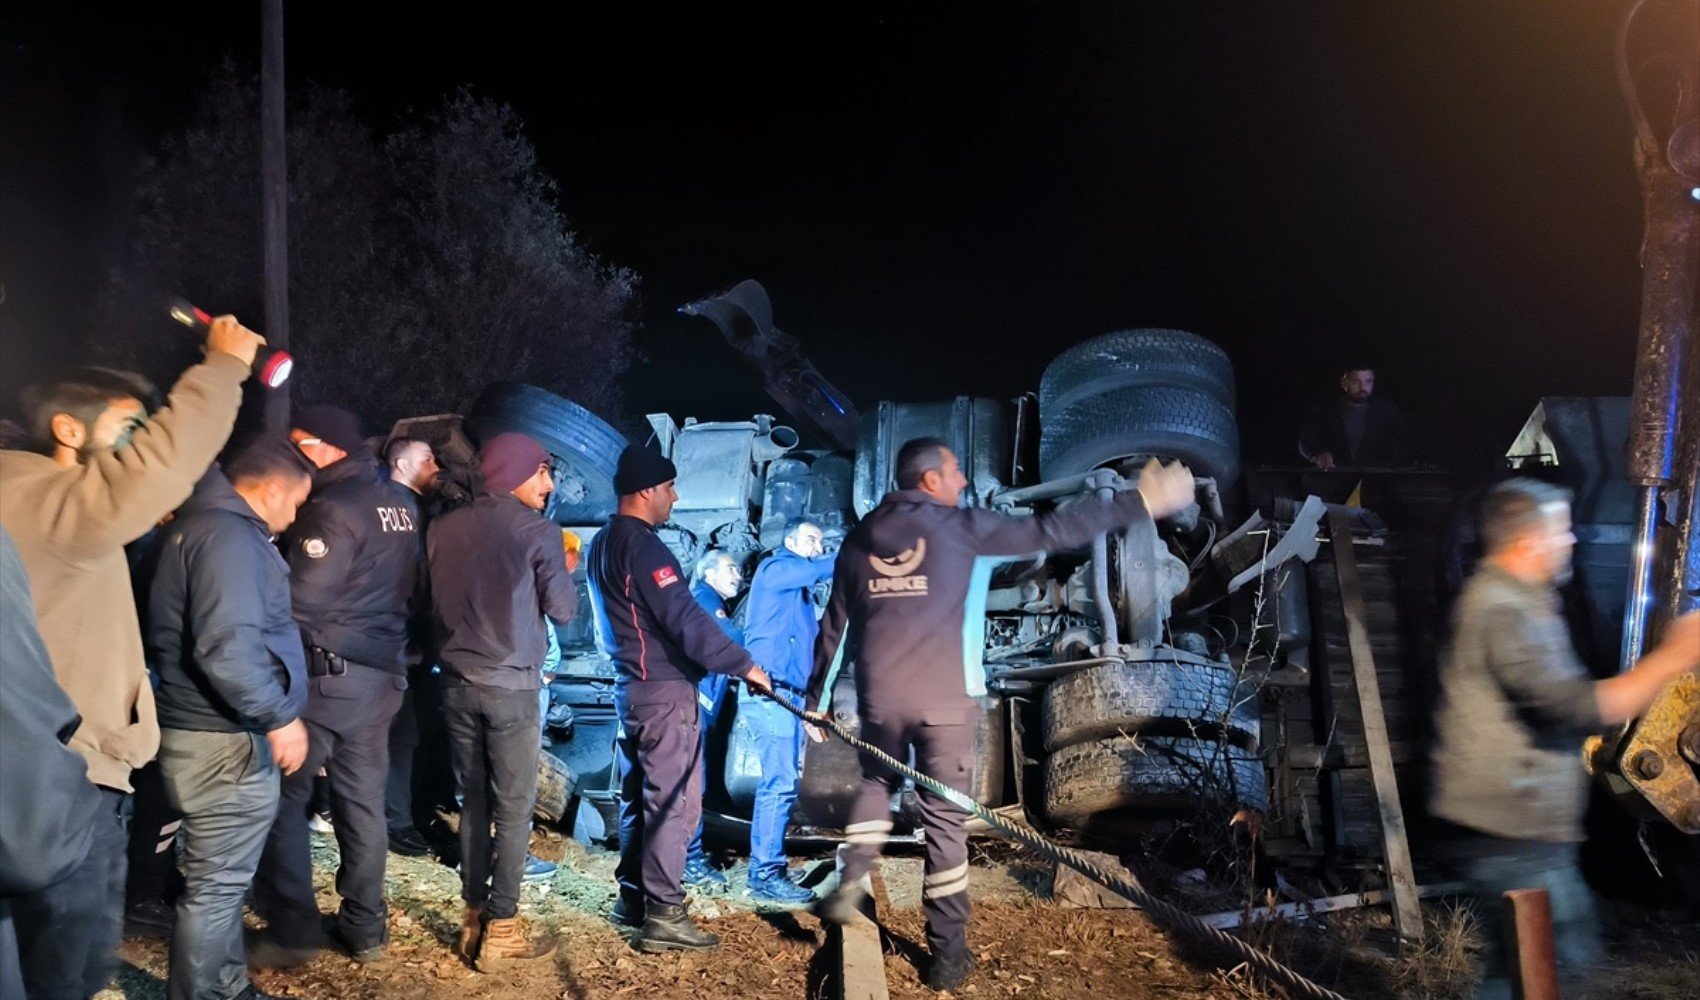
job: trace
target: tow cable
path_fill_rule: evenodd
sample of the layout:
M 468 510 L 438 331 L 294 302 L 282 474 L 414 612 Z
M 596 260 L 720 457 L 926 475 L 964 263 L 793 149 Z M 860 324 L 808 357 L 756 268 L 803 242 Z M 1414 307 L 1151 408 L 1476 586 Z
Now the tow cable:
M 1343 995 L 1315 983 L 1259 949 L 1152 895 L 1131 877 L 1107 872 L 1079 852 L 1051 842 L 1032 829 L 1012 822 L 977 803 L 972 798 L 894 758 L 877 747 L 853 735 L 829 715 L 814 720 L 788 701 L 757 690 L 805 723 L 825 728 L 856 750 L 871 757 L 889 769 L 976 816 L 1003 835 L 1051 859 L 1068 866 L 1107 889 L 1135 903 L 1154 920 L 1178 935 L 1204 941 L 1229 951 L 1279 985 L 1316 1000 L 1348 1000 Z

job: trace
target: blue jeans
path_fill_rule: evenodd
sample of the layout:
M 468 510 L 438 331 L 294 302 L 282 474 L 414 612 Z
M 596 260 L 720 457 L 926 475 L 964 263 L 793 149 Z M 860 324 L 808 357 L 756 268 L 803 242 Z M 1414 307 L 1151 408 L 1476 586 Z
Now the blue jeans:
M 765 696 L 740 693 L 739 724 L 749 726 L 759 749 L 761 773 L 756 790 L 751 819 L 750 874 L 751 879 L 774 875 L 784 876 L 787 866 L 784 844 L 785 832 L 797 797 L 805 734 L 798 719 Z M 802 697 L 782 689 L 774 695 L 800 707 Z
M 169 803 L 182 813 L 184 889 L 176 905 L 176 919 L 171 938 L 168 989 L 169 1000 L 232 1000 L 249 986 L 243 939 L 243 901 L 258 866 L 279 802 L 280 774 L 265 736 L 251 733 L 199 732 L 163 729 L 159 765 Z
M 26 993 L 32 1000 L 82 1000 L 105 988 L 118 965 L 117 949 L 122 936 L 124 883 L 126 879 L 128 835 L 128 794 L 100 786 L 101 803 L 95 818 L 96 823 L 87 858 L 61 881 L 30 894 L 11 898 L 9 904 Z
M 1593 893 L 1584 880 L 1576 861 L 1576 844 L 1531 844 L 1480 837 L 1464 846 L 1470 853 L 1463 866 L 1477 902 L 1477 912 L 1486 942 L 1484 978 L 1477 995 L 1482 1000 L 1497 1000 L 1511 997 L 1502 893 L 1517 889 L 1542 889 L 1548 893 L 1556 960 L 1565 995 L 1570 995 L 1576 980 L 1604 957 L 1599 934 L 1599 920 Z

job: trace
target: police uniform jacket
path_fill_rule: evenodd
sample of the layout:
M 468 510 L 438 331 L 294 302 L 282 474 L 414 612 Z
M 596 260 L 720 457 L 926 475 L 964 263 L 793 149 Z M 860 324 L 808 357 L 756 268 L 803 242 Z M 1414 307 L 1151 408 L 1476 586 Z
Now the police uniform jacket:
M 484 493 L 468 505 L 435 517 L 426 540 L 437 655 L 450 682 L 536 692 L 548 647 L 545 618 L 566 625 L 577 611 L 577 594 L 565 564 L 561 532 L 556 525 L 509 494 Z
M 970 587 L 979 557 L 1012 556 L 1079 549 L 1100 534 L 1129 524 L 1144 514 L 1143 498 L 1134 490 L 1120 493 L 1109 503 L 1086 499 L 1037 516 L 1010 516 L 989 510 L 945 507 L 918 490 L 893 491 L 850 532 L 838 553 L 832 593 L 816 645 L 805 707 L 817 709 L 825 682 L 841 641 L 847 637 L 854 655 L 861 714 L 870 718 L 918 717 L 923 722 L 944 724 L 969 721 L 975 710 L 965 669 L 965 619 Z
M 834 565 L 833 556 L 806 558 L 782 547 L 758 567 L 749 588 L 745 626 L 746 644 L 752 657 L 763 666 L 775 684 L 800 693 L 807 684 L 813 661 L 813 648 L 819 628 L 812 595 L 815 583 L 832 577 Z
M 420 582 L 419 514 L 417 502 L 393 489 L 375 457 L 361 450 L 318 472 L 313 494 L 301 510 L 283 548 L 291 570 L 294 612 L 306 642 L 350 661 L 397 674 L 406 674 L 409 614 Z
M 744 677 L 756 662 L 695 599 L 676 559 L 645 520 L 617 514 L 590 544 L 585 562 L 605 652 L 614 661 L 618 674 L 617 681 L 629 703 L 694 699 L 696 685 L 709 673 Z

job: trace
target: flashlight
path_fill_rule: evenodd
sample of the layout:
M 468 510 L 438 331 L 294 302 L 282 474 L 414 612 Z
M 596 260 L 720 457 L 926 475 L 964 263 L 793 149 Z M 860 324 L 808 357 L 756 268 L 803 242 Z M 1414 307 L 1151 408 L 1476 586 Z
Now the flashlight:
M 294 361 L 289 353 L 262 345 L 256 353 L 252 369 L 260 383 L 270 389 L 278 388 L 288 380 L 292 372 Z M 171 302 L 169 314 L 172 319 L 204 336 L 209 330 L 213 317 L 203 310 L 182 299 Z

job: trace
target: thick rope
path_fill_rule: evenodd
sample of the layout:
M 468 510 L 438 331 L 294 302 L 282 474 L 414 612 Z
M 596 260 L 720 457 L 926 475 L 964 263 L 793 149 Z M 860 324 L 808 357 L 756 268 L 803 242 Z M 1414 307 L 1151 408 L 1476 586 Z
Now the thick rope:
M 814 720 L 784 698 L 771 699 L 804 722 L 825 728 L 863 754 L 868 755 L 890 769 L 985 821 L 1000 833 L 1057 862 L 1069 866 L 1100 885 L 1135 903 L 1155 920 L 1180 935 L 1211 943 L 1232 953 L 1276 983 L 1299 994 L 1319 1000 L 1348 1000 L 1342 995 L 1317 984 L 1257 948 L 1150 894 L 1133 877 L 1105 871 L 1082 853 L 1053 843 L 1029 827 L 1014 823 L 980 805 L 970 797 L 913 768 L 848 732 L 837 720 L 825 716 Z

